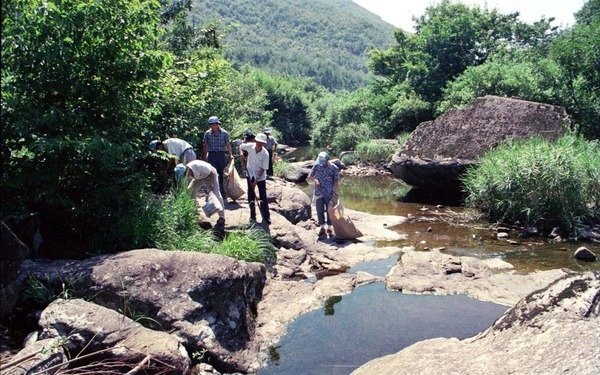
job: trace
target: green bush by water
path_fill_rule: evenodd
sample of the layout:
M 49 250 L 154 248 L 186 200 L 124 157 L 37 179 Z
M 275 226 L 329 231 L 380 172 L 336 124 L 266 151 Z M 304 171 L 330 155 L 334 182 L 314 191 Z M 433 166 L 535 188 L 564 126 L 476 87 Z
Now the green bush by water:
M 283 178 L 291 169 L 291 165 L 288 161 L 279 159 L 281 160 L 279 160 L 273 164 L 273 172 L 274 176 Z
M 576 225 L 600 219 L 600 145 L 596 142 L 590 142 L 573 135 L 566 135 L 554 143 L 538 138 L 508 143 L 485 155 L 480 161 L 479 165 L 467 171 L 463 179 L 464 188 L 467 194 L 466 205 L 485 210 L 493 221 L 518 221 L 528 226 L 535 226 L 547 230 L 557 226 L 576 235 Z
M 390 162 L 393 154 L 397 152 L 399 148 L 401 148 L 409 137 L 410 133 L 402 133 L 396 137 L 395 141 L 393 140 L 369 140 L 358 143 L 356 147 L 356 154 L 355 158 L 367 163 L 372 164 L 380 162 Z
M 274 263 L 276 257 L 274 248 L 269 235 L 263 229 L 254 229 L 250 228 L 228 233 L 221 243 L 213 248 L 212 253 L 220 254 L 247 261 L 266 263 Z
M 123 218 L 119 226 L 121 230 L 120 237 L 124 243 L 133 244 L 135 249 L 148 247 L 169 250 L 193 251 L 226 255 L 239 260 L 264 262 L 272 258 L 273 247 L 267 234 L 258 229 L 232 233 L 228 234 L 222 242 L 211 231 L 202 229 L 199 225 L 197 208 L 195 200 L 190 197 L 184 186 L 176 184 L 167 195 L 163 196 L 152 194 L 147 192 L 141 195 L 135 205 Z

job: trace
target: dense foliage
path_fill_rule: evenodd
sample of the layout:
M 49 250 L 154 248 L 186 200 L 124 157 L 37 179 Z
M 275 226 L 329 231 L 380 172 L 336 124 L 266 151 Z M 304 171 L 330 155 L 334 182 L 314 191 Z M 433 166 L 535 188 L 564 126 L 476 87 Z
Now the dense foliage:
M 266 92 L 231 67 L 218 48 L 218 41 L 214 39 L 215 29 L 183 30 L 194 33 L 194 43 L 174 44 L 178 16 L 186 6 L 175 9 L 171 5 L 163 7 L 156 1 L 94 1 L 62 0 L 53 2 L 8 0 L 2 6 L 2 218 L 7 221 L 18 220 L 17 215 L 35 212 L 41 216 L 45 248 L 59 248 L 71 257 L 83 256 L 90 250 L 114 251 L 130 248 L 131 244 L 115 240 L 116 226 L 122 219 L 135 213 L 139 199 L 151 186 L 156 191 L 164 191 L 168 184 L 156 184 L 156 162 L 146 151 L 149 140 L 156 138 L 181 137 L 198 147 L 208 116 L 218 114 L 231 132 L 240 134 L 249 123 L 264 124 L 270 117 L 265 108 Z
M 537 226 L 549 232 L 553 227 L 560 227 L 567 233 L 576 233 L 578 226 L 600 219 L 600 148 L 597 142 L 589 142 L 579 137 L 566 135 L 555 143 L 551 143 L 539 138 L 502 145 L 482 158 L 478 166 L 468 171 L 464 178 L 464 185 L 468 196 L 466 204 L 484 209 L 492 220 L 514 222 L 518 222 L 528 226 Z
M 518 21 L 518 16 L 444 0 L 428 7 L 423 16 L 414 19 L 416 33 L 409 35 L 386 24 L 349 0 L 240 1 L 84 0 L 6 0 L 2 5 L 1 128 L 2 163 L 1 220 L 12 221 L 36 212 L 41 219 L 44 247 L 64 250 L 64 256 L 75 257 L 98 251 L 117 251 L 139 246 L 161 244 L 147 234 L 135 235 L 144 225 L 128 227 L 146 206 L 165 199 L 170 190 L 170 179 L 161 177 L 163 158 L 146 150 L 149 140 L 180 137 L 199 149 L 208 116 L 217 114 L 232 137 L 238 139 L 247 128 L 256 132 L 270 126 L 279 142 L 294 145 L 311 144 L 337 152 L 351 149 L 372 139 L 394 138 L 447 109 L 461 106 L 478 96 L 489 94 L 518 97 L 565 106 L 574 120 L 574 129 L 589 139 L 600 137 L 600 0 L 589 0 L 576 15 L 576 24 L 564 30 L 554 29 L 546 18 L 530 25 Z M 370 68 L 379 78 L 367 85 L 367 52 L 372 45 Z M 146 215 L 156 232 L 167 238 L 147 210 Z
M 259 2 L 251 0 L 195 0 L 192 15 L 193 23 L 204 24 L 210 22 L 221 23 L 227 27 L 228 31 L 223 40 L 227 47 L 226 56 L 238 67 L 249 64 L 273 75 L 287 75 L 312 78 L 317 83 L 331 90 L 343 89 L 353 90 L 366 85 L 370 77 L 367 66 L 368 54 L 371 47 L 386 48 L 392 46 L 394 26 L 384 22 L 378 17 L 366 11 L 351 0 L 275 0 Z

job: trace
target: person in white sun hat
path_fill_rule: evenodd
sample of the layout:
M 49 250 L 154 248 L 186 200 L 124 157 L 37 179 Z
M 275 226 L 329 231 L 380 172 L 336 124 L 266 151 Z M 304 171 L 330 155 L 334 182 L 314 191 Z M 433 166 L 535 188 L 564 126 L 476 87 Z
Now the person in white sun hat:
M 266 189 L 266 181 L 267 177 L 266 172 L 269 166 L 269 154 L 264 146 L 267 142 L 267 138 L 264 133 L 260 133 L 255 136 L 254 142 L 243 143 L 239 147 L 240 156 L 245 150 L 247 153 L 247 160 L 246 165 L 248 189 L 247 196 L 250 209 L 250 223 L 256 222 L 256 194 L 255 190 L 258 186 L 259 207 L 263 221 L 267 225 L 271 224 Z

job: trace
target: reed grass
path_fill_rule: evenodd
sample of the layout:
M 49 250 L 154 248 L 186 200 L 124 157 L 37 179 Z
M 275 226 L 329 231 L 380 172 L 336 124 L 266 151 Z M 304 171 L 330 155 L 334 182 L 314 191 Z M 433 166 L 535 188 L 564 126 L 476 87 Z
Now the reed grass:
M 281 178 L 285 177 L 287 173 L 291 170 L 292 166 L 291 165 L 288 161 L 279 159 L 276 163 L 273 164 L 273 175 Z
M 483 209 L 492 220 L 519 222 L 527 226 L 534 226 L 548 230 L 554 227 L 560 227 L 575 236 L 578 225 L 600 219 L 600 145 L 596 142 L 591 142 L 570 133 L 553 143 L 538 137 L 527 140 L 513 141 L 501 146 L 485 155 L 476 167 L 469 169 L 462 180 L 464 188 L 467 194 L 466 205 Z
M 203 229 L 198 224 L 199 215 L 195 200 L 190 197 L 183 184 L 174 184 L 169 194 L 163 196 L 147 193 L 140 195 L 138 202 L 133 208 L 121 221 L 121 228 L 123 241 L 134 246 L 128 248 L 140 248 L 149 247 L 167 250 L 191 251 L 222 254 L 239 260 L 263 262 L 267 261 L 273 257 L 274 251 L 268 235 L 262 230 L 250 230 L 230 233 L 221 241 L 212 231 Z
M 237 259 L 242 259 L 250 262 L 273 263 L 276 259 L 274 247 L 270 236 L 264 230 L 257 228 L 248 228 L 235 231 L 229 232 L 220 244 L 212 249 L 211 253 L 222 254 Z
M 387 162 L 391 161 L 391 157 L 398 149 L 398 144 L 395 142 L 373 140 L 360 142 L 356 147 L 356 152 L 358 156 L 361 161 L 366 163 L 373 164 L 381 162 Z

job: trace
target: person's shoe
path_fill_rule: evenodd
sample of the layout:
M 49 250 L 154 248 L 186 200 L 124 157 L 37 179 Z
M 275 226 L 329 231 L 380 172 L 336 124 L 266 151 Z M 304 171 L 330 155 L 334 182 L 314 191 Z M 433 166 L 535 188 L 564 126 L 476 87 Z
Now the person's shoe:
M 326 230 L 326 232 L 328 235 L 332 235 L 333 231 L 331 226 L 328 226 Z
M 319 236 L 325 234 L 326 232 L 325 228 L 324 226 L 320 226 L 320 228 L 318 230 L 318 234 Z
M 225 219 L 223 218 L 219 218 L 216 223 L 217 226 L 224 226 L 225 224 Z

